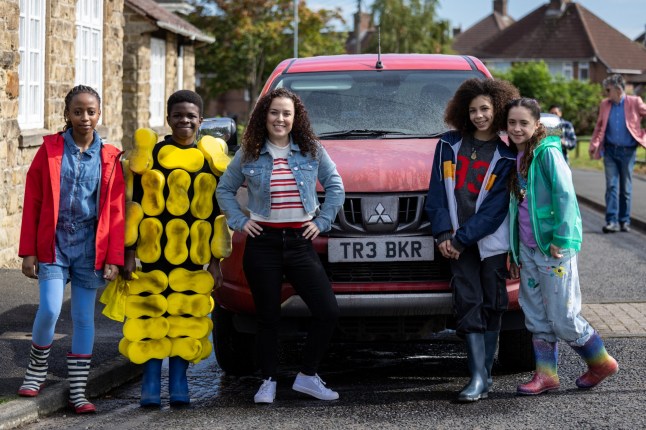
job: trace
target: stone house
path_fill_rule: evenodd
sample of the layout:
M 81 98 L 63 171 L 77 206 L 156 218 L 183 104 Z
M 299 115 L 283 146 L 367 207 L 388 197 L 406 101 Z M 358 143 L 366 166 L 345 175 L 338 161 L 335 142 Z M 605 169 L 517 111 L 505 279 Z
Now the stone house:
M 215 40 L 151 0 L 0 0 L 0 129 L 0 267 L 16 267 L 20 264 L 17 256 L 26 173 L 44 135 L 63 130 L 64 97 L 74 85 L 82 83 L 94 87 L 102 97 L 102 117 L 97 130 L 106 141 L 126 149 L 130 148 L 130 136 L 137 127 L 149 126 L 164 134 L 165 102 L 169 94 L 179 88 L 195 89 L 194 48 L 197 43 L 211 43 Z

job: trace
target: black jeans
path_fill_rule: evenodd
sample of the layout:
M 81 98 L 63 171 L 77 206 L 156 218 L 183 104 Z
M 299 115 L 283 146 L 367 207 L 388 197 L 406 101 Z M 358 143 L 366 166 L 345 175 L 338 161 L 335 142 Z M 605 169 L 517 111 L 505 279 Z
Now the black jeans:
M 315 375 L 335 328 L 339 313 L 337 302 L 329 281 L 321 262 L 313 247 L 312 241 L 302 237 L 302 229 L 277 229 L 263 226 L 263 232 L 255 238 L 247 237 L 243 261 L 243 269 L 251 290 L 256 309 L 257 319 L 257 345 L 258 361 L 264 378 L 275 377 L 277 365 L 278 336 L 281 306 L 281 287 L 284 277 L 288 280 L 309 308 L 312 319 L 303 353 L 303 361 L 301 372 L 308 375 Z
M 507 262 L 507 253 L 495 255 L 481 260 L 477 244 L 464 249 L 458 260 L 450 260 L 451 264 L 454 308 L 457 320 L 456 333 L 461 337 L 470 333 L 483 333 L 487 331 L 500 331 L 502 315 L 508 306 L 508 298 L 506 288 L 506 280 L 508 275 Z

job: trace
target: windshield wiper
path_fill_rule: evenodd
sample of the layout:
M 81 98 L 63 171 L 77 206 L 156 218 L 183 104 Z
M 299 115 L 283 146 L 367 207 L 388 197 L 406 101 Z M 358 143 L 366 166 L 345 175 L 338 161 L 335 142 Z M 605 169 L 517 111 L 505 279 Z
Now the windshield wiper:
M 389 134 L 403 134 L 400 132 L 389 130 L 360 129 L 350 129 L 348 130 L 342 130 L 331 132 L 320 133 L 318 136 L 321 137 L 339 137 L 356 135 L 361 136 L 381 136 Z

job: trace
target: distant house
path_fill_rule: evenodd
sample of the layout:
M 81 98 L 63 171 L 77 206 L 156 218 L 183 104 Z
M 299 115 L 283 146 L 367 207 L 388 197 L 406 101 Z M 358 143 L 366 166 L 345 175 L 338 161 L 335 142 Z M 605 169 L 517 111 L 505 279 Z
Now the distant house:
M 491 70 L 506 70 L 514 63 L 544 60 L 553 76 L 559 74 L 568 79 L 589 80 L 593 82 L 601 82 L 608 74 L 620 73 L 629 82 L 646 71 L 646 48 L 630 39 L 578 3 L 568 0 L 551 0 L 517 21 L 481 42 L 459 53 L 475 55 L 484 61 Z
M 454 39 L 452 47 L 457 53 L 468 54 L 473 53 L 476 47 L 499 33 L 514 23 L 514 19 L 507 14 L 507 0 L 493 0 L 493 13 L 487 16 L 463 32 L 458 29 L 454 29 Z
M 376 33 L 376 30 L 372 21 L 372 14 L 363 12 L 361 13 L 355 13 L 354 18 L 353 31 L 348 34 L 345 47 L 347 54 L 354 54 L 365 53 Z
M 3 17 L 0 21 L 0 118 L 0 243 L 0 267 L 19 265 L 17 255 L 26 172 L 45 135 L 63 130 L 64 95 L 76 84 L 86 84 L 96 89 L 102 98 L 102 117 L 97 130 L 106 141 L 128 149 L 135 127 L 147 126 L 164 133 L 165 99 L 177 88 L 195 89 L 194 46 L 200 43 L 211 43 L 215 40 L 151 0 L 66 0 L 46 1 L 0 0 L 0 7 Z

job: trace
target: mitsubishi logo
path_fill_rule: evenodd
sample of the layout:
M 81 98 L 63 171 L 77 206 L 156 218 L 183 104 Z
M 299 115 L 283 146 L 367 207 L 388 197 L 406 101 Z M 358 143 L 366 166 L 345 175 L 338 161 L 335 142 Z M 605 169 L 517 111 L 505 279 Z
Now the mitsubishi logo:
M 384 214 L 385 210 L 384 206 L 380 202 L 375 208 L 376 214 L 371 215 L 368 220 L 366 224 L 377 224 L 380 222 L 384 224 L 392 224 L 393 222 L 392 218 L 388 214 Z

